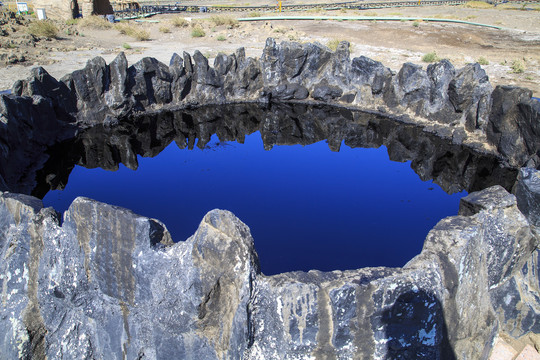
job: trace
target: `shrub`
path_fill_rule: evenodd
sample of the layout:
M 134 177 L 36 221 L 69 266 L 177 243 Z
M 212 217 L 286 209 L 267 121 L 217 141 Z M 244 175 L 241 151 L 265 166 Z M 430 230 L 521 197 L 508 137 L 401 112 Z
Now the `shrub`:
M 187 27 L 189 24 L 189 22 L 184 18 L 180 16 L 176 16 L 171 19 L 171 24 L 176 27 Z
M 108 21 L 104 18 L 99 16 L 89 16 L 81 19 L 77 21 L 77 23 L 80 27 L 84 27 L 96 29 L 109 29 L 113 27 L 113 24 Z
M 170 33 L 171 31 L 169 27 L 165 26 L 161 26 L 159 29 L 160 32 L 165 33 Z
M 485 58 L 483 57 L 481 57 L 477 60 L 478 64 L 483 65 L 489 65 L 489 61 Z
M 412 25 L 415 27 L 419 27 L 419 22 L 418 21 L 414 21 Z
M 223 35 L 219 35 L 217 38 L 218 41 L 225 41 L 226 39 L 227 38 Z
M 214 23 L 215 25 L 216 26 L 225 25 L 231 28 L 238 26 L 239 23 L 237 19 L 230 16 L 224 15 L 215 15 L 210 18 L 210 21 Z
M 126 43 L 125 42 L 122 46 L 123 48 L 127 50 L 132 49 L 132 46 L 130 44 Z
M 115 29 L 121 33 L 121 34 L 128 35 L 128 34 L 131 30 L 131 26 L 128 24 L 124 22 L 121 22 L 115 25 Z
M 524 63 L 521 60 L 517 59 L 513 61 L 511 65 L 512 72 L 516 74 L 523 73 L 525 69 Z
M 343 39 L 338 39 L 334 38 L 334 39 L 329 40 L 326 44 L 328 48 L 329 48 L 333 51 L 336 51 L 337 49 L 337 48 L 342 41 L 347 41 Z M 352 48 L 352 45 L 351 46 Z
M 150 34 L 148 31 L 137 26 L 135 26 L 125 23 L 120 23 L 115 26 L 115 27 L 120 33 L 134 38 L 137 40 L 141 41 L 145 41 L 150 39 Z
M 69 19 L 65 21 L 66 25 L 74 25 L 78 24 L 78 19 Z
M 30 34 L 37 37 L 56 38 L 59 30 L 58 29 L 53 22 L 46 20 L 38 20 L 34 21 L 28 26 L 27 31 Z
M 424 62 L 431 63 L 439 61 L 440 59 L 437 55 L 435 51 L 425 54 L 422 58 L 423 63 Z
M 200 25 L 196 26 L 195 26 L 192 31 L 191 34 L 192 37 L 204 37 L 206 35 L 204 31 Z
M 142 29 L 138 28 L 140 29 L 136 29 L 135 32 L 130 35 L 132 37 L 139 41 L 148 41 L 150 38 L 150 34 L 148 30 Z
M 261 17 L 261 13 L 256 11 L 253 11 L 249 13 L 248 16 L 249 17 Z

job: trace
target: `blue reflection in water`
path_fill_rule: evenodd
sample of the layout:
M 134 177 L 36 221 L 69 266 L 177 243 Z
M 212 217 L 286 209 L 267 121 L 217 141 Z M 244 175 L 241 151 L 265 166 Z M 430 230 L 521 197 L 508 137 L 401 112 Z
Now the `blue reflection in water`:
M 246 137 L 245 144 L 219 142 L 215 134 L 205 149 L 181 150 L 173 143 L 154 158 L 139 158 L 139 170 L 133 171 L 122 166 L 115 172 L 77 166 L 71 174 L 66 188 L 62 191 L 50 191 L 44 199 L 44 204 L 64 212 L 76 196 L 84 196 L 130 209 L 139 214 L 159 219 L 166 224 L 175 241 L 184 240 L 193 234 L 205 213 L 214 208 L 229 209 L 250 227 L 260 259 L 262 271 L 267 275 L 288 271 L 317 269 L 321 270 L 350 269 L 368 266 L 401 266 L 421 251 L 424 240 L 429 230 L 443 217 L 457 214 L 459 200 L 465 193 L 448 195 L 439 186 L 429 182 L 422 182 L 410 168 L 410 163 L 389 162 L 385 146 L 378 149 L 352 149 L 343 145 L 339 153 L 331 152 L 324 141 L 308 146 L 276 146 L 270 151 L 265 151 L 259 132 Z

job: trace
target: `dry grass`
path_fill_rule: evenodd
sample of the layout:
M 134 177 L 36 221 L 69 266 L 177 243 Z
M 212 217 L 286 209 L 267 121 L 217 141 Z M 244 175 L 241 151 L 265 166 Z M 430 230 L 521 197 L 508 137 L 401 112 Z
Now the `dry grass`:
M 478 9 L 489 9 L 494 7 L 493 5 L 483 1 L 470 1 L 463 5 L 463 7 L 467 8 Z
M 349 41 L 345 39 L 339 39 L 335 38 L 330 40 L 326 43 L 326 46 L 333 51 L 336 51 L 339 45 L 342 41 Z M 350 42 L 349 49 L 352 53 L 354 50 L 354 45 L 351 43 Z
M 170 22 L 175 27 L 185 27 L 189 26 L 189 21 L 184 18 L 180 16 L 176 16 L 172 18 Z
M 58 32 L 59 30 L 53 22 L 46 20 L 39 20 L 31 22 L 27 29 L 28 33 L 34 36 L 41 37 L 45 37 L 51 39 L 57 38 Z
M 518 5 L 509 3 L 502 3 L 504 4 L 499 4 L 497 5 L 497 9 L 502 10 L 519 10 L 520 8 Z
M 328 45 L 326 46 L 332 50 L 332 51 L 336 51 L 337 48 L 339 44 L 342 40 L 338 39 L 332 39 L 328 41 L 326 45 Z
M 150 33 L 146 30 L 136 25 L 132 25 L 127 23 L 120 23 L 115 25 L 116 30 L 120 32 L 120 33 L 131 37 L 139 41 L 146 41 L 150 39 Z
M 452 19 L 459 20 L 460 18 L 458 16 L 446 14 L 437 14 L 433 16 L 432 17 L 432 18 L 443 19 Z
M 322 7 L 314 7 L 316 8 L 312 8 L 305 11 L 305 13 L 312 14 L 319 14 L 325 11 L 324 10 Z
M 479 63 L 477 64 L 484 65 L 489 65 L 489 61 L 485 58 L 484 57 L 479 57 L 481 58 L 478 58 L 477 62 Z
M 512 70 L 512 73 L 519 74 L 524 72 L 525 71 L 525 67 L 524 62 L 518 59 L 515 59 L 510 66 Z
M 227 27 L 232 28 L 237 27 L 239 23 L 237 19 L 231 16 L 225 15 L 215 15 L 210 17 L 210 21 L 216 26 L 226 25 Z
M 191 33 L 191 36 L 194 37 L 204 37 L 206 34 L 202 27 L 199 25 L 195 25 Z
M 111 29 L 114 25 L 108 21 L 104 18 L 99 16 L 89 16 L 79 19 L 77 22 L 78 26 L 83 27 L 95 29 Z
M 437 52 L 433 51 L 426 54 L 422 57 L 422 61 L 424 62 L 431 63 L 435 62 L 440 61 L 440 59 L 436 53 Z
M 165 26 L 161 26 L 159 29 L 160 32 L 163 33 L 171 33 L 171 29 L 169 27 Z

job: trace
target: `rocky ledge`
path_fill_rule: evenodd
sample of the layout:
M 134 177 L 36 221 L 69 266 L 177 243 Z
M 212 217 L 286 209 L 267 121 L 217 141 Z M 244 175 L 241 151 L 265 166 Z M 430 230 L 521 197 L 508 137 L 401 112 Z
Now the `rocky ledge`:
M 36 68 L 29 79 L 15 82 L 11 95 L 0 96 L 0 113 L 5 122 L 37 124 L 42 121 L 51 121 L 51 115 L 61 123 L 75 123 L 79 126 L 116 123 L 128 119 L 134 113 L 191 107 L 201 105 L 241 102 L 299 101 L 330 104 L 374 111 L 406 121 L 441 129 L 454 136 L 456 142 L 463 143 L 481 140 L 487 148 L 499 153 L 514 166 L 540 166 L 540 147 L 539 136 L 540 102 L 531 99 L 532 92 L 523 88 L 500 86 L 493 89 L 485 72 L 479 64 L 469 64 L 459 70 L 446 60 L 428 66 L 426 71 L 420 66 L 406 62 L 397 74 L 378 62 L 362 56 L 351 60 L 348 42 L 342 42 L 335 52 L 318 43 L 301 44 L 293 42 L 277 43 L 269 38 L 260 59 L 246 57 L 243 48 L 230 55 L 218 54 L 212 68 L 207 59 L 198 50 L 192 55 L 184 52 L 182 57 L 174 53 L 168 66 L 152 58 L 144 58 L 130 67 L 123 52 L 109 64 L 99 57 L 89 61 L 86 67 L 56 80 L 42 68 Z
M 540 173 L 522 168 L 514 196 L 498 185 L 463 197 L 458 216 L 442 219 L 428 235 L 422 252 L 402 268 L 372 268 L 324 273 L 317 271 L 288 273 L 271 276 L 261 275 L 249 228 L 228 211 L 214 210 L 206 215 L 194 235 L 183 242 L 173 243 L 165 226 L 157 220 L 141 217 L 128 210 L 78 197 L 60 219 L 53 209 L 43 207 L 38 199 L 26 195 L 3 193 L 0 197 L 0 291 L 0 351 L 5 358 L 45 359 L 430 359 L 487 359 L 497 336 L 540 344 L 539 252 L 537 234 Z

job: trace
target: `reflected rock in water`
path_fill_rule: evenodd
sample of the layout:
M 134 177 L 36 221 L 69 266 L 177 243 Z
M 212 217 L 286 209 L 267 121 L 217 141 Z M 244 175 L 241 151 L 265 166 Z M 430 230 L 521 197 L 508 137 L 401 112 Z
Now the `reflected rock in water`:
M 125 119 L 113 127 L 101 125 L 82 131 L 74 138 L 52 147 L 48 151 L 50 158 L 36 174 L 36 183 L 30 193 L 41 198 L 51 189 L 62 189 L 67 183 L 69 174 L 76 164 L 89 168 L 100 167 L 107 170 L 117 170 L 120 163 L 131 169 L 138 168 L 137 156 L 154 157 L 166 148 L 173 140 L 181 149 L 205 148 L 214 134 L 223 142 L 235 141 L 243 144 L 246 136 L 259 131 L 266 150 L 271 150 L 273 146 L 290 145 L 307 145 L 325 140 L 332 151 L 339 151 L 343 143 L 352 148 L 377 148 L 383 145 L 387 147 L 390 160 L 401 162 L 411 161 L 411 167 L 423 181 L 431 179 L 450 194 L 464 190 L 471 192 L 498 184 L 510 191 L 517 175 L 516 169 L 506 167 L 501 160 L 479 149 L 452 144 L 450 140 L 427 132 L 418 126 L 404 123 L 373 114 L 326 106 L 316 106 L 281 104 L 266 106 L 251 104 L 240 104 L 218 107 L 206 107 L 176 112 L 168 112 Z M 11 189 L 21 192 L 25 189 L 9 183 Z

